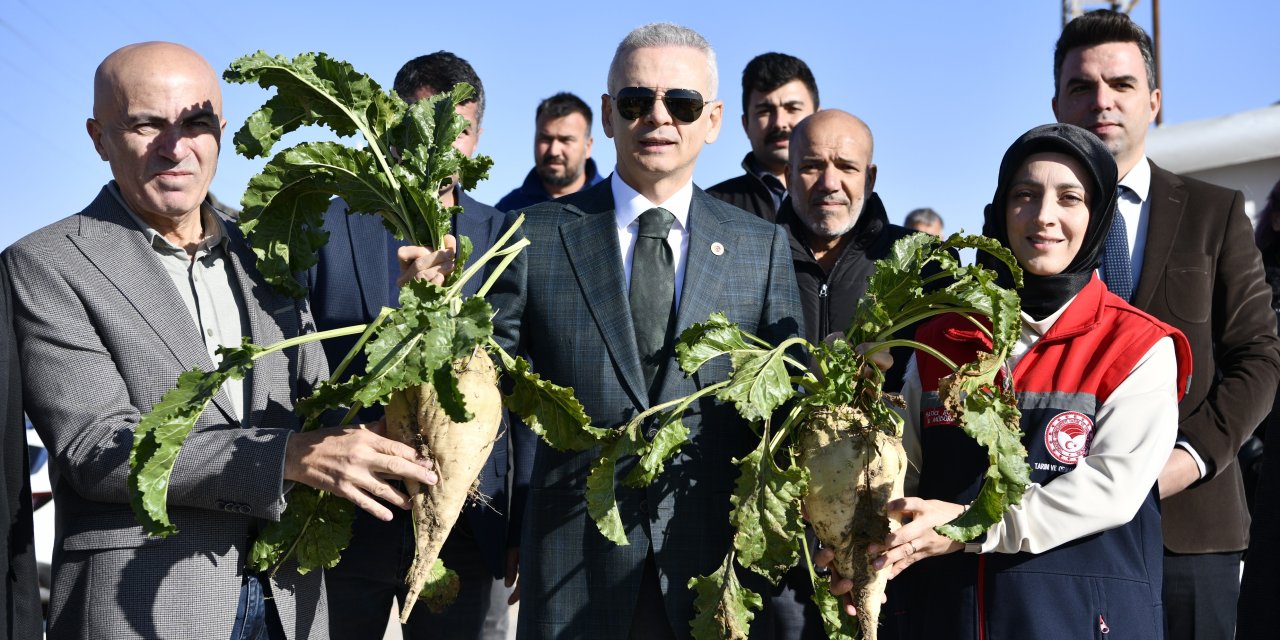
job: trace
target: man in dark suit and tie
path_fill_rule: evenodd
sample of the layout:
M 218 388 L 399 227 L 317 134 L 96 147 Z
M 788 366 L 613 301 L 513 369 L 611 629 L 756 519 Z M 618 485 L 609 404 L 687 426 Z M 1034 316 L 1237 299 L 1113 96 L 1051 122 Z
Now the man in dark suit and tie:
M 495 337 L 506 350 L 529 357 L 537 373 L 556 384 L 572 388 L 596 426 L 616 429 L 647 408 L 727 378 L 729 363 L 714 359 L 692 377 L 684 377 L 674 359 L 674 340 L 684 329 L 718 311 L 751 333 L 776 342 L 799 333 L 803 322 L 785 230 L 715 199 L 693 185 L 692 174 L 701 147 L 717 139 L 724 107 L 715 98 L 717 81 L 714 51 L 700 34 L 675 24 L 650 24 L 632 31 L 619 45 L 611 65 L 601 111 L 604 131 L 615 142 L 617 166 L 610 178 L 589 189 L 529 209 L 522 231 L 532 243 L 500 278 L 489 298 L 495 309 Z M 589 517 L 584 494 L 588 470 L 600 452 L 565 453 L 538 442 L 517 442 L 517 469 L 532 468 L 516 480 L 529 485 L 520 550 L 520 638 L 689 638 L 694 599 L 688 580 L 716 571 L 730 547 L 729 500 L 738 472 L 732 460 L 746 455 L 758 440 L 731 406 L 707 398 L 683 416 L 690 436 L 651 487 L 640 489 L 618 486 L 616 499 L 629 545 L 618 546 L 603 537 Z M 447 252 L 407 248 L 405 275 L 447 260 Z M 635 458 L 618 464 L 618 479 L 630 472 Z M 768 607 L 755 621 L 768 621 Z
M 1151 42 L 1146 33 L 1123 13 L 1100 9 L 1069 22 L 1056 45 L 1054 113 L 1059 121 L 1079 125 L 1097 134 L 1114 154 L 1121 177 L 1117 216 L 1106 246 L 1102 275 L 1112 292 L 1182 331 L 1191 342 L 1195 364 L 1190 388 L 1180 407 L 1179 440 L 1159 478 L 1165 548 L 1164 607 L 1170 639 L 1228 639 L 1233 637 L 1241 553 L 1247 543 L 1248 519 L 1239 467 L 1234 460 L 1241 445 L 1268 412 L 1280 377 L 1280 345 L 1260 255 L 1254 244 L 1241 193 L 1170 173 L 1145 158 L 1145 134 L 1160 107 L 1161 94 L 1155 83 Z
M 453 604 L 437 615 L 424 606 L 417 606 L 405 627 L 406 637 L 477 639 L 491 603 L 491 586 L 504 575 L 506 554 L 508 437 L 504 428 L 479 479 L 481 492 L 490 498 L 489 504 L 469 503 L 441 551 L 444 564 L 459 574 L 461 590 Z M 399 265 L 397 253 L 405 243 L 394 238 L 377 215 L 349 213 L 345 202 L 336 198 L 326 213 L 324 227 L 331 236 L 320 252 L 317 266 L 309 272 L 310 299 L 318 328 L 324 330 L 372 322 L 383 306 L 397 306 Z M 372 630 L 385 628 L 393 599 L 405 597 L 404 577 L 415 554 L 415 536 L 409 512 L 399 512 L 391 521 L 382 521 L 358 512 L 351 542 L 339 565 L 325 573 L 331 610 L 342 613 L 330 617 L 330 637 L 336 640 L 369 638 Z M 399 70 L 393 87 L 404 100 L 414 101 L 452 90 L 461 81 L 476 89 L 475 97 L 455 108 L 470 123 L 453 145 L 468 157 L 474 154 L 480 133 L 485 97 L 483 86 L 471 64 L 451 53 L 442 51 L 414 58 Z M 469 237 L 476 257 L 492 247 L 505 217 L 500 211 L 475 201 L 454 182 L 443 187 L 439 195 L 444 206 L 460 205 L 464 212 L 453 220 L 452 233 Z M 326 354 L 331 365 L 341 362 L 359 336 L 325 341 Z M 465 295 L 475 294 L 485 279 L 473 278 L 462 288 Z M 363 421 L 382 418 L 382 407 L 372 407 L 361 413 Z M 364 374 L 365 361 L 362 356 L 348 368 L 348 375 Z M 501 601 L 492 603 L 505 616 L 507 604 Z
M 686 27 L 655 23 L 631 31 L 615 51 L 601 108 L 603 130 L 614 141 L 618 165 L 610 178 L 589 189 L 530 209 L 522 230 L 532 243 L 504 274 L 490 298 L 496 311 L 495 335 L 504 348 L 529 356 L 537 373 L 557 384 L 572 388 L 597 427 L 619 427 L 642 410 L 726 378 L 729 363 L 714 361 L 693 377 L 685 377 L 674 360 L 674 341 L 684 329 L 721 311 L 748 332 L 776 341 L 800 332 L 802 318 L 785 230 L 708 196 L 691 181 L 701 147 L 717 139 L 724 105 L 716 99 L 717 79 L 714 51 L 703 37 Z M 690 578 L 715 572 L 730 547 L 729 500 L 738 472 L 732 461 L 747 454 L 757 439 L 730 405 L 708 400 L 695 406 L 683 419 L 690 437 L 650 488 L 618 488 L 617 501 L 630 545 L 620 547 L 602 537 L 588 515 L 584 493 L 588 468 L 600 452 L 565 453 L 538 442 L 516 447 L 532 461 L 520 554 L 520 638 L 689 638 L 694 596 L 688 586 Z M 635 460 L 624 459 L 617 473 L 625 475 Z

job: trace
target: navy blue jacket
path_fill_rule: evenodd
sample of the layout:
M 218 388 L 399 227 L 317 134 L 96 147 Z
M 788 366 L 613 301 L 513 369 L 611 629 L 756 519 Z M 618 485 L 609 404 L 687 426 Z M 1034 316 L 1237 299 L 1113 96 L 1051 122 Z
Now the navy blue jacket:
M 547 192 L 535 170 L 531 168 L 522 185 L 510 192 L 497 203 L 496 208 L 505 212 L 520 210 L 552 199 L 551 195 Z M 587 180 L 582 188 L 584 190 L 600 182 L 602 178 L 598 173 L 596 164 L 593 159 L 589 158 L 585 162 L 584 172 Z
M 390 234 L 377 214 L 349 214 L 345 201 L 335 198 L 325 215 L 324 228 L 331 236 L 319 253 L 319 264 L 307 273 L 312 309 L 317 326 L 320 331 L 372 322 L 383 306 L 389 306 L 392 288 L 389 249 Z M 491 506 L 468 504 L 459 523 L 465 520 L 485 555 L 484 561 L 496 578 L 504 575 L 508 502 L 506 484 L 508 449 L 507 429 L 503 429 L 480 479 L 480 491 L 491 498 Z M 495 243 L 504 218 L 500 211 L 476 201 L 464 192 L 457 191 L 464 214 L 453 219 L 454 234 L 468 236 L 473 244 L 472 257 L 479 257 Z M 360 336 L 350 336 L 323 341 L 323 346 L 331 367 L 339 364 Z M 463 286 L 464 294 L 473 295 L 483 283 L 484 277 L 474 277 Z M 348 369 L 348 374 L 363 374 L 366 364 L 362 353 Z M 361 411 L 361 420 L 376 420 L 383 414 L 380 406 Z

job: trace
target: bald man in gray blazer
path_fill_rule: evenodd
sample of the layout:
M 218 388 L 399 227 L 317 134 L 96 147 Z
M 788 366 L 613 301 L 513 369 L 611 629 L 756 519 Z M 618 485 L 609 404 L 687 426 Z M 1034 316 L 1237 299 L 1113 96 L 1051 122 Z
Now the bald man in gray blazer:
M 94 115 L 86 126 L 102 159 L 109 162 L 114 178 L 85 210 L 26 236 L 3 253 L 11 281 L 27 412 L 50 452 L 57 517 L 48 635 L 49 639 L 309 638 L 327 635 L 327 615 L 321 570 L 302 575 L 292 562 L 267 576 L 247 568 L 249 547 L 262 529 L 284 511 L 293 482 L 302 482 L 347 498 L 385 520 L 392 514 L 375 497 L 404 508 L 409 501 L 385 479 L 397 475 L 431 483 L 435 477 L 411 448 L 359 427 L 327 428 L 301 433 L 294 407 L 329 370 L 318 342 L 262 356 L 246 379 L 225 384 L 197 422 L 175 463 L 168 491 L 168 513 L 179 532 L 166 538 L 147 537 L 131 513 L 127 477 L 135 426 L 186 369 L 214 369 L 218 346 L 238 346 L 244 336 L 263 346 L 313 331 L 307 303 L 274 292 L 255 267 L 254 257 L 236 226 L 205 203 L 224 126 L 218 77 L 205 60 L 186 47 L 164 42 L 127 46 L 106 57 L 95 77 Z

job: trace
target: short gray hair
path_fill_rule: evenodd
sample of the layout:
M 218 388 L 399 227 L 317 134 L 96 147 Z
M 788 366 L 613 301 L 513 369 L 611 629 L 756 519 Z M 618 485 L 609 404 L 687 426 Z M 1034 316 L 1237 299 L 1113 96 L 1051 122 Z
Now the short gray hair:
M 674 47 L 685 47 L 698 50 L 705 55 L 708 66 L 710 95 L 704 98 L 709 101 L 716 98 L 718 89 L 718 75 L 715 52 L 709 42 L 699 33 L 689 28 L 671 23 L 652 23 L 634 29 L 619 44 L 609 68 L 608 77 L 608 90 L 611 94 L 621 87 L 615 87 L 615 82 L 620 72 L 620 65 L 623 58 L 632 51 L 643 48 Z

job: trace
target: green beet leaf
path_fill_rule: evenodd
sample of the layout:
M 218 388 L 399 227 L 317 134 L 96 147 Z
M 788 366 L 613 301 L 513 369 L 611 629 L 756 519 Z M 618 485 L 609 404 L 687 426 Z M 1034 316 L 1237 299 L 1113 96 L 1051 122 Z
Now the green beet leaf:
M 457 573 L 444 565 L 443 561 L 437 558 L 420 593 L 420 597 L 427 605 L 430 611 L 437 614 L 441 613 L 456 600 L 460 589 L 460 579 Z
M 234 138 L 238 152 L 250 158 L 265 156 L 284 135 L 303 126 L 318 124 L 327 126 L 340 136 L 351 136 L 360 131 L 368 139 L 381 138 L 405 108 L 403 101 L 383 91 L 375 81 L 357 71 L 348 63 L 332 59 L 323 53 L 303 53 L 290 60 L 283 56 L 272 56 L 260 51 L 233 61 L 223 77 L 227 82 L 238 83 L 256 82 L 264 88 L 276 88 L 278 93 L 250 117 Z
M 244 378 L 256 357 L 260 357 L 266 350 L 251 344 L 246 337 L 241 347 L 232 349 L 220 348 L 217 352 L 222 359 L 216 371 L 206 373 L 197 368 L 180 375 L 176 387 L 165 394 L 140 421 L 136 427 L 130 457 L 127 484 L 130 494 L 130 505 L 146 534 L 163 537 L 178 532 L 167 516 L 167 502 L 170 479 L 182 446 L 202 414 L 227 380 Z
M 643 487 L 652 483 L 663 470 L 666 461 L 674 455 L 688 440 L 690 432 L 680 419 L 686 406 L 680 406 L 675 410 L 661 414 L 656 432 L 651 442 L 646 442 L 638 436 L 639 425 L 635 426 L 637 436 L 633 440 L 636 448 L 637 464 L 623 481 L 624 486 Z
M 376 161 L 370 153 L 331 142 L 301 143 L 278 154 L 251 180 L 242 201 L 241 228 L 252 241 L 259 269 L 271 285 L 296 297 L 302 297 L 307 291 L 292 275 L 315 266 L 317 252 L 327 241 L 329 234 L 322 229 L 323 216 L 334 193 L 345 194 L 349 206 L 371 211 L 387 207 L 388 186 L 376 171 Z
M 794 525 L 801 521 L 800 502 L 807 485 L 807 472 L 800 467 L 792 465 L 784 471 L 778 467 L 767 453 L 768 440 L 762 439 L 760 446 L 745 458 L 736 462 L 741 470 L 731 502 L 733 506 L 730 516 L 730 521 L 735 530 L 734 545 L 739 563 L 776 583 L 786 571 L 796 564 L 800 556 L 800 546 L 804 540 L 803 528 Z
M 452 361 L 441 365 L 432 375 L 432 384 L 437 394 L 436 399 L 451 421 L 461 423 L 469 422 L 474 418 L 474 414 L 467 408 L 465 399 L 460 389 Z M 488 358 L 487 353 L 480 353 L 477 357 Z
M 587 492 L 586 497 L 589 516 L 593 519 L 602 535 L 619 546 L 625 546 L 629 543 L 616 501 L 615 476 L 618 460 L 622 456 L 632 452 L 631 441 L 619 434 L 601 448 L 601 456 L 592 466 L 587 478 Z
M 856 636 L 853 619 L 844 613 L 842 602 L 826 588 L 817 587 L 813 591 L 811 598 L 818 608 L 828 640 L 855 640 Z
M 1019 504 L 1030 479 L 1030 470 L 1025 460 L 1027 453 L 1021 441 L 1020 415 L 1013 394 L 996 380 L 1003 358 L 987 353 L 940 382 L 940 392 L 946 409 L 961 417 L 960 423 L 965 432 L 986 448 L 991 459 L 995 461 L 988 469 L 978 496 L 967 511 L 954 520 L 936 528 L 937 533 L 961 542 L 972 540 L 1000 520 L 1008 506 Z
M 700 640 L 745 640 L 749 638 L 750 624 L 756 615 L 752 612 L 763 610 L 762 597 L 741 585 L 733 567 L 733 561 L 731 553 L 718 570 L 710 575 L 691 578 L 688 585 L 695 593 L 695 616 L 691 623 L 692 636 Z
M 730 322 L 723 313 L 715 312 L 704 322 L 694 324 L 684 331 L 676 345 L 676 355 L 678 363 L 685 372 L 691 374 L 697 370 L 710 359 L 737 351 L 754 349 L 745 340 L 743 333 L 736 324 Z
M 512 391 L 503 398 L 508 409 L 521 415 L 528 426 L 550 446 L 560 451 L 585 451 L 601 444 L 602 440 L 613 438 L 617 434 L 612 430 L 593 427 L 580 402 L 573 396 L 572 391 L 543 379 L 531 371 L 527 362 L 499 352 L 506 373 L 513 386 Z
M 785 343 L 777 348 L 770 350 L 757 349 L 732 351 L 730 357 L 734 368 L 729 384 L 716 394 L 720 399 L 734 403 L 739 415 L 750 421 L 759 421 L 770 417 L 774 411 L 796 394 L 787 368 L 785 348 L 789 345 Z
M 290 276 L 315 264 L 315 251 L 327 240 L 319 226 L 331 196 L 344 198 L 350 213 L 378 214 L 396 237 L 417 245 L 440 247 L 454 215 L 462 212 L 460 207 L 443 207 L 435 192 L 455 174 L 466 189 L 485 176 L 493 161 L 483 157 L 469 159 L 452 148 L 452 142 L 469 123 L 454 108 L 473 96 L 474 90 L 464 83 L 449 91 L 409 105 L 345 63 L 321 54 L 303 54 L 291 59 L 258 53 L 235 60 L 224 76 L 229 82 L 255 82 L 278 93 L 252 115 L 235 137 L 238 152 L 250 158 L 265 155 L 287 134 L 307 125 L 322 125 L 345 137 L 359 133 L 367 146 L 358 150 L 338 143 L 305 143 L 278 153 L 252 181 L 242 201 L 245 211 L 241 224 L 259 256 L 260 269 L 271 284 L 300 298 L 306 290 Z
M 255 541 L 250 552 L 249 565 L 260 572 L 273 571 L 289 556 L 296 560 L 299 572 L 304 574 L 314 569 L 331 568 L 339 562 L 341 552 L 349 545 L 355 507 L 351 502 L 331 495 L 309 486 L 297 484 L 287 494 L 288 505 L 279 522 L 269 523 Z

